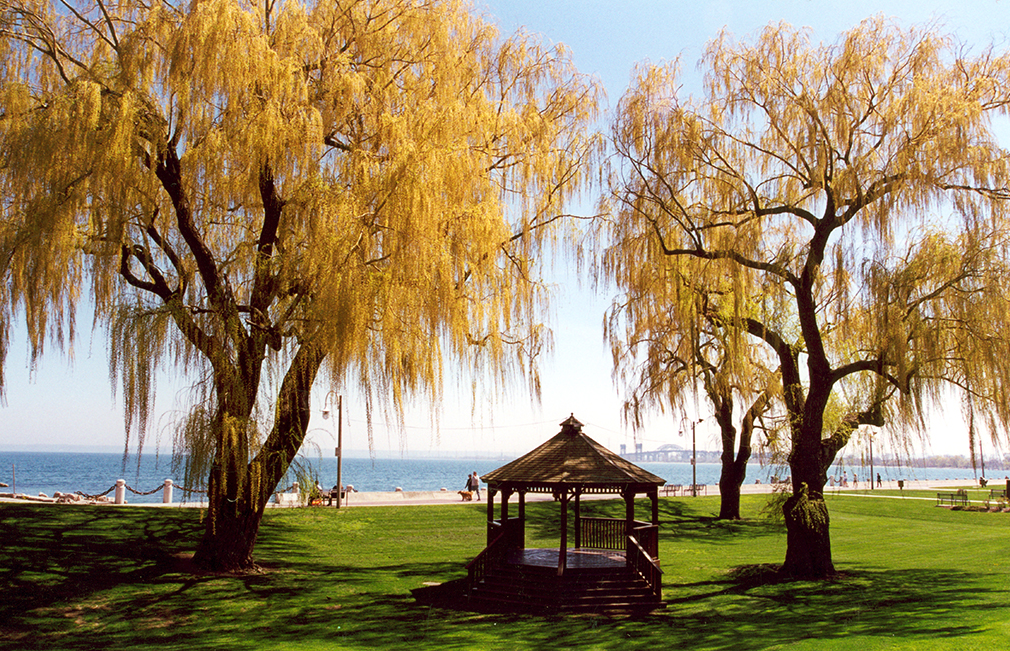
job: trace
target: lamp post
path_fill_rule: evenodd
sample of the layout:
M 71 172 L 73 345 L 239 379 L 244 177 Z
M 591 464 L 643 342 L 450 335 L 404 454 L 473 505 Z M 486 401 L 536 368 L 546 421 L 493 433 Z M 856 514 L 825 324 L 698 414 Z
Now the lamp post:
M 691 426 L 692 440 L 692 453 L 691 457 L 692 473 L 692 483 L 691 487 L 692 497 L 697 497 L 696 461 L 696 424 L 701 422 L 705 419 L 687 419 L 686 415 L 682 417 L 679 431 L 679 435 L 683 436 L 684 430 L 684 424 L 685 420 L 689 420 Z
M 981 439 L 979 439 L 979 455 L 981 467 L 982 478 L 984 481 L 985 477 L 984 454 L 982 446 Z
M 342 453 L 342 396 L 337 395 L 337 445 L 335 449 L 335 453 L 337 461 L 337 489 L 338 493 L 337 508 L 340 508 L 343 494 L 343 487 L 341 475 Z M 330 411 L 328 409 L 323 409 L 323 418 L 328 420 Z M 327 396 L 327 403 L 332 399 L 332 391 Z

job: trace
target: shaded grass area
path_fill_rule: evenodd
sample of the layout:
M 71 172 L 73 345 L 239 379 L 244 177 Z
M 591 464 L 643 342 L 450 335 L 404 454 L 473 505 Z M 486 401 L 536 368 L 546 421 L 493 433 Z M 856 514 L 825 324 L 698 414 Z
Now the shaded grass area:
M 1010 563 L 1001 551 L 1010 526 L 1010 514 L 955 512 L 918 501 L 843 496 L 829 496 L 834 556 L 840 577 L 828 582 L 783 581 L 774 571 L 786 553 L 784 530 L 756 517 L 766 498 L 744 495 L 742 522 L 717 521 L 718 498 L 672 498 L 660 500 L 660 548 L 667 608 L 643 617 L 490 615 L 421 603 L 411 594 L 427 583 L 446 583 L 465 576 L 465 564 L 484 547 L 484 505 L 273 510 L 267 513 L 256 554 L 264 571 L 240 577 L 192 573 L 186 562 L 202 531 L 199 510 L 20 505 L 0 504 L 0 649 L 91 649 L 100 648 L 227 649 L 554 648 L 827 649 L 999 649 L 1010 634 Z M 528 504 L 527 546 L 555 546 L 559 539 L 556 503 Z M 623 517 L 623 502 L 592 501 L 582 504 L 585 515 Z

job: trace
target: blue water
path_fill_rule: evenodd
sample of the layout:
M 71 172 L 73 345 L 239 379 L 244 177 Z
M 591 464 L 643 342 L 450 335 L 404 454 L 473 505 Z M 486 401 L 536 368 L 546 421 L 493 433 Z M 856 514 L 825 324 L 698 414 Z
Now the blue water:
M 178 488 L 182 483 L 182 472 L 173 473 L 170 457 L 145 454 L 138 465 L 136 457 L 129 457 L 125 464 L 120 454 L 7 452 L 0 451 L 0 481 L 11 485 L 16 475 L 16 486 L 0 488 L 0 492 L 10 492 L 14 487 L 18 493 L 33 495 L 41 493 L 51 496 L 55 492 L 99 494 L 112 487 L 120 477 L 130 487 L 142 493 L 160 488 L 166 478 L 172 478 Z M 481 475 L 502 465 L 510 460 L 367 458 L 345 458 L 342 463 L 341 483 L 353 485 L 358 491 L 392 491 L 398 487 L 406 491 L 435 491 L 445 488 L 452 491 L 462 489 L 467 475 L 474 471 Z M 890 467 L 877 466 L 873 469 L 886 480 L 901 479 L 974 479 L 971 469 Z M 686 463 L 643 462 L 638 465 L 673 484 L 691 484 L 692 466 Z M 304 469 L 325 488 L 336 484 L 336 458 L 301 458 Z M 789 471 L 753 463 L 748 466 L 747 484 L 757 479 L 766 484 L 771 475 L 786 476 Z M 717 484 L 720 472 L 719 464 L 698 464 L 697 479 L 699 484 Z M 840 476 L 844 469 L 850 477 L 855 473 L 864 482 L 869 476 L 869 467 L 835 466 L 833 474 Z M 161 502 L 161 491 L 146 497 L 127 491 L 127 501 L 133 503 Z M 286 489 L 297 478 L 292 471 L 277 488 Z M 182 501 L 184 493 L 177 489 L 174 493 L 174 501 Z M 992 476 L 998 480 L 1004 473 L 1000 471 Z

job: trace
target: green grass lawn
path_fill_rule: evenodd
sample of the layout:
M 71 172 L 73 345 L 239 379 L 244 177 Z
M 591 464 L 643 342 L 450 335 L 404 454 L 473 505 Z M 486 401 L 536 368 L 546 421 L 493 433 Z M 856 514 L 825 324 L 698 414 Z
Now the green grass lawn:
M 755 650 L 760 649 L 999 649 L 1010 639 L 1010 561 L 1003 551 L 1010 531 L 1010 514 L 957 512 L 912 499 L 875 499 L 845 495 L 829 497 L 834 558 L 841 577 L 833 582 L 761 582 L 766 564 L 780 563 L 785 553 L 785 530 L 757 517 L 766 497 L 744 496 L 744 522 L 717 521 L 718 498 L 662 498 L 660 551 L 667 608 L 644 617 L 489 615 L 419 604 L 411 591 L 430 583 L 462 578 L 465 564 L 484 547 L 484 505 L 272 510 L 266 515 L 256 553 L 264 572 L 238 577 L 192 574 L 185 563 L 201 532 L 200 510 L 2 504 L 0 513 L 0 649 L 399 649 L 642 648 Z M 527 546 L 555 546 L 558 540 L 556 503 L 528 504 Z M 584 513 L 623 516 L 623 502 L 585 502 Z

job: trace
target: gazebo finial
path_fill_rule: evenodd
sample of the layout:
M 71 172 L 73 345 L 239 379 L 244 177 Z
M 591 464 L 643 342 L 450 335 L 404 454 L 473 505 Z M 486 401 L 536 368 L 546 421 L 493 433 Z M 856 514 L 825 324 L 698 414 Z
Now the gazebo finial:
M 561 432 L 571 435 L 575 435 L 581 433 L 581 428 L 584 425 L 575 418 L 573 413 L 571 413 L 570 417 L 561 423 L 559 424 L 562 428 Z

